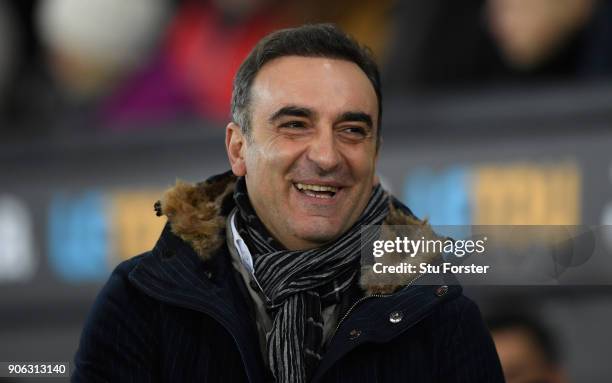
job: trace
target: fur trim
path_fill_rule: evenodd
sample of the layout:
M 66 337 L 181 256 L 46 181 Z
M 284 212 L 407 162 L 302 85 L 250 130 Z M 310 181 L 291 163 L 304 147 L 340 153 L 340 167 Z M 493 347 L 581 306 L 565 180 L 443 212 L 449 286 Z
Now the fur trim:
M 180 181 L 164 193 L 162 200 L 155 202 L 155 209 L 158 216 L 165 215 L 170 223 L 172 232 L 190 245 L 201 259 L 208 260 L 215 252 L 214 250 L 224 245 L 226 216 L 222 213 L 224 201 L 228 198 L 232 198 L 236 177 L 229 172 L 225 174 L 194 185 Z M 412 238 L 439 239 L 427 222 L 418 219 L 390 203 L 390 211 L 383 225 L 383 238 L 392 239 L 405 236 Z M 401 287 L 414 281 L 419 275 L 398 273 L 394 274 L 377 274 L 369 267 L 365 266 L 362 270 L 360 284 L 367 294 L 389 294 Z M 397 254 L 387 254 L 384 258 L 384 265 L 391 265 L 405 263 L 432 262 L 439 255 L 435 254 L 418 254 L 413 257 Z
M 162 199 L 155 204 L 155 209 L 158 216 L 166 215 L 170 224 L 172 232 L 186 242 L 190 244 L 201 259 L 207 260 L 214 254 L 214 250 L 221 246 L 225 240 L 224 233 L 226 217 L 220 214 L 223 201 L 225 197 L 233 193 L 236 177 L 229 175 L 225 177 L 218 177 L 213 180 L 208 180 L 194 185 L 180 181 L 177 181 L 175 186 L 166 191 Z

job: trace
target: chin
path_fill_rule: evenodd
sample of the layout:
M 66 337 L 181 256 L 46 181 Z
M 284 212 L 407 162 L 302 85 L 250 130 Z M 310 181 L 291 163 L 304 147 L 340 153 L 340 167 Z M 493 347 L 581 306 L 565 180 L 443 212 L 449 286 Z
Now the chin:
M 338 229 L 337 225 L 331 226 L 331 224 L 325 226 L 315 220 L 312 222 L 301 226 L 295 230 L 296 236 L 300 238 L 305 241 L 313 243 L 323 244 L 327 242 L 331 241 L 335 239 L 342 234 Z

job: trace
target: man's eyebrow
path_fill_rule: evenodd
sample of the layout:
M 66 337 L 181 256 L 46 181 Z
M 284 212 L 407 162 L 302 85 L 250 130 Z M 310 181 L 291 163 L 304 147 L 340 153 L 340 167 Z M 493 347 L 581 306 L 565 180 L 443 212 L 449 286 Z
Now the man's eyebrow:
M 369 114 L 362 112 L 356 112 L 350 111 L 342 114 L 337 120 L 337 122 L 342 122 L 353 121 L 364 122 L 371 129 L 373 125 L 372 118 Z
M 280 118 L 285 116 L 289 116 L 309 118 L 312 117 L 314 113 L 311 109 L 305 107 L 301 107 L 293 105 L 289 105 L 281 108 L 272 115 L 268 120 L 271 123 Z

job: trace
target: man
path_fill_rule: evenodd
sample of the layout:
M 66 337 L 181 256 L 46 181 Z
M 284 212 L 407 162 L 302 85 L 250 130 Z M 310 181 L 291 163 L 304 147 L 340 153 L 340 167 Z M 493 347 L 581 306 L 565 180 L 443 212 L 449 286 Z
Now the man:
M 195 185 L 179 183 L 155 206 L 159 215 L 167 215 L 168 222 L 154 250 L 118 265 L 97 300 L 84 330 L 75 361 L 74 381 L 339 382 L 499 382 L 504 380 L 494 346 L 475 304 L 462 295 L 457 285 L 411 285 L 406 280 L 377 284 L 360 272 L 361 228 L 365 225 L 425 225 L 398 201 L 388 195 L 376 180 L 375 167 L 380 145 L 381 94 L 378 68 L 365 50 L 332 25 L 310 25 L 273 33 L 260 41 L 240 67 L 235 79 L 232 103 L 232 121 L 226 128 L 226 147 L 232 170 Z

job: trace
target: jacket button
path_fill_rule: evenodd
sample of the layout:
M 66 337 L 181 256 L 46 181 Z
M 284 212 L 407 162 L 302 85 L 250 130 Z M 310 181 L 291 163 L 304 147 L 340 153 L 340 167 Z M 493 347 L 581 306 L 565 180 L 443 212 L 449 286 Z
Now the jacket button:
M 401 322 L 403 318 L 403 313 L 400 311 L 396 311 L 392 313 L 391 313 L 389 317 L 389 321 L 394 324 Z
M 444 285 L 441 286 L 440 286 L 436 289 L 435 294 L 436 296 L 441 297 L 447 293 L 448 291 L 448 286 Z
M 350 340 L 354 340 L 358 338 L 361 334 L 362 333 L 361 330 L 357 329 L 352 329 L 349 333 L 349 338 Z

